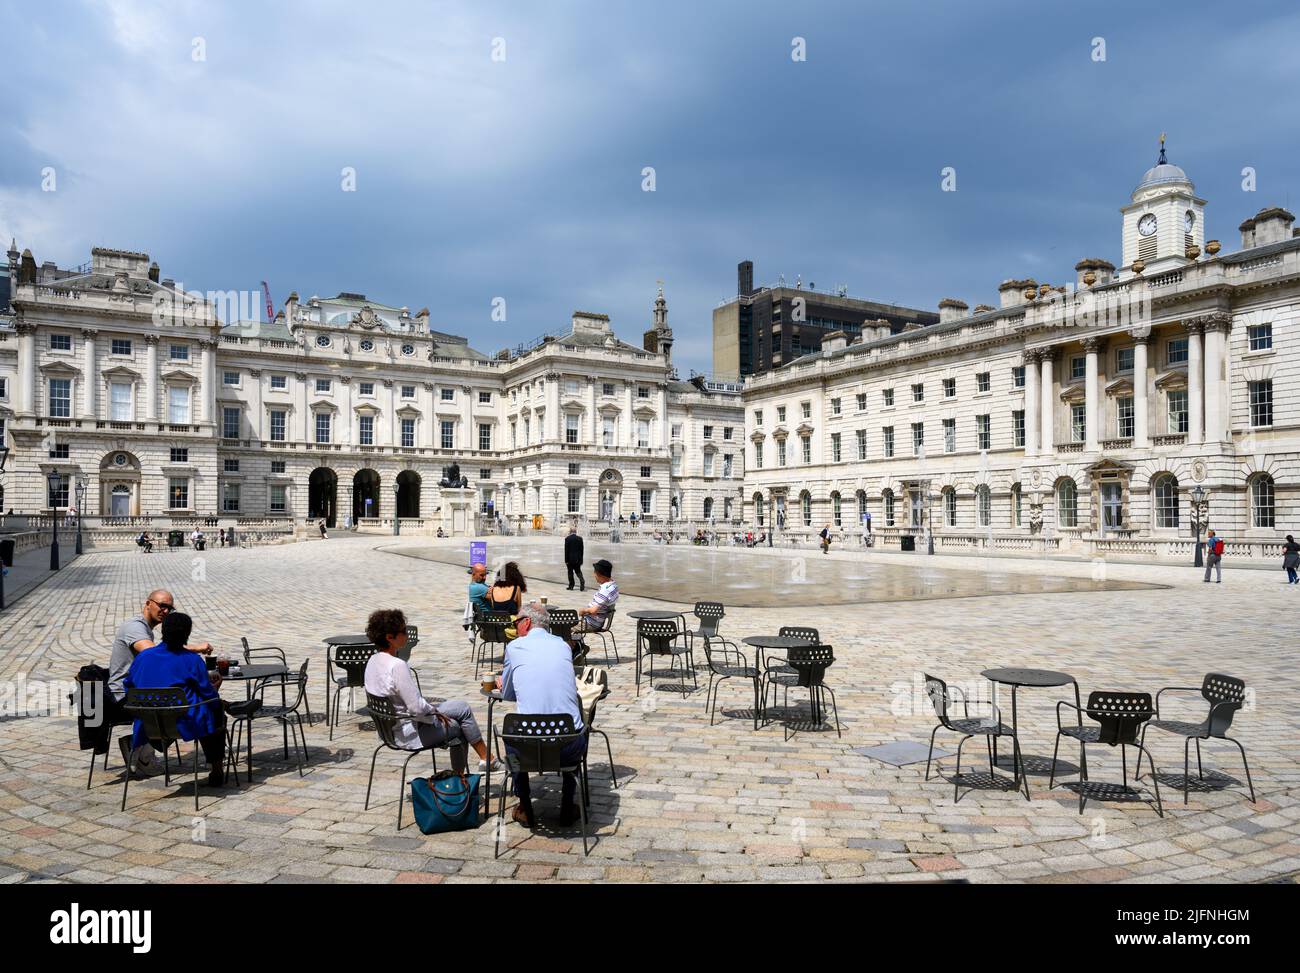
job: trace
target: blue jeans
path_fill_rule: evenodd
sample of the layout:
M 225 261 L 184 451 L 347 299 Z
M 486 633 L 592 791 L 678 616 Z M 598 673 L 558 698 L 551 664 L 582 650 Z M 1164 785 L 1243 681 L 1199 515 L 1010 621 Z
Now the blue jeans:
M 527 773 L 515 773 L 514 778 L 514 791 L 531 822 L 533 816 L 529 776 Z M 561 760 L 564 765 L 579 765 L 586 751 L 588 735 L 584 733 L 581 737 L 566 745 L 561 752 Z M 563 776 L 561 810 L 562 813 L 573 809 L 577 776 L 572 773 L 565 773 Z M 507 743 L 506 750 L 508 754 L 518 754 L 518 750 Z

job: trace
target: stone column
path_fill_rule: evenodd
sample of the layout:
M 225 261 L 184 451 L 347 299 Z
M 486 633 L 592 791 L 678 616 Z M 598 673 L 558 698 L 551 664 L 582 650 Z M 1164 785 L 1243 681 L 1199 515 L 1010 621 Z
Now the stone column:
M 633 409 L 635 402 L 636 381 L 628 381 L 625 386 L 625 407 L 619 422 L 620 427 L 619 434 L 616 438 L 619 446 L 627 448 L 635 444 L 635 437 Z
M 1203 326 L 1198 319 L 1189 323 L 1187 327 L 1188 333 L 1188 399 L 1189 425 L 1187 440 L 1188 444 L 1199 444 L 1204 441 L 1203 408 L 1203 366 L 1202 343 Z
M 462 423 L 464 430 L 461 439 L 463 449 L 467 451 L 476 450 L 478 445 L 476 424 L 473 415 L 473 400 L 474 390 L 470 385 L 462 386 L 462 392 L 464 399 L 462 406 Z
M 266 438 L 264 427 L 266 422 L 262 402 L 263 398 L 261 377 L 263 372 L 259 369 L 250 369 L 249 373 L 251 384 L 251 402 L 248 419 L 251 439 L 260 442 Z
M 423 426 L 422 434 L 417 441 L 426 448 L 435 448 L 437 444 L 436 389 L 435 385 L 431 383 L 423 383 L 423 390 L 425 394 L 425 402 L 421 421 Z
M 98 332 L 94 329 L 83 329 L 81 333 L 83 338 L 83 417 L 90 419 L 96 418 L 97 408 L 97 395 L 100 378 L 98 373 L 96 361 L 96 337 Z
M 1134 365 L 1133 378 L 1134 400 L 1134 447 L 1146 447 L 1150 445 L 1150 434 L 1148 412 L 1148 358 L 1149 334 L 1134 335 Z
M 35 392 L 37 376 L 35 345 L 36 326 L 28 323 L 20 322 L 15 325 L 18 336 L 18 358 L 16 414 L 29 416 L 34 414 L 36 397 Z
M 670 429 L 668 425 L 667 390 L 666 382 L 659 384 L 657 401 L 659 434 L 652 440 L 652 444 L 665 449 L 670 446 Z
M 352 376 L 340 376 L 339 380 L 343 387 L 343 409 L 337 421 L 338 427 L 334 432 L 334 438 L 346 447 L 350 449 L 353 443 L 353 427 L 354 415 L 352 399 Z
M 397 407 L 397 392 L 394 381 L 390 379 L 383 379 L 383 386 L 386 391 L 386 402 L 383 418 L 387 428 L 387 437 L 376 434 L 375 441 L 377 445 L 383 443 L 386 437 L 389 446 L 398 447 L 401 441 L 398 417 L 396 413 Z M 351 419 L 349 415 L 348 422 L 350 427 Z
M 218 387 L 216 367 L 216 341 L 211 339 L 204 339 L 199 341 L 201 352 L 201 379 L 199 383 L 200 407 L 200 422 L 213 423 L 218 421 L 216 402 Z
M 545 438 L 553 442 L 560 442 L 562 439 L 560 409 L 561 377 L 558 373 L 549 373 L 547 377 L 546 432 Z
M 599 444 L 600 439 L 599 416 L 597 412 L 597 389 L 598 379 L 590 378 L 588 386 L 588 413 L 587 422 L 590 432 L 588 442 L 594 445 Z
M 1219 443 L 1225 440 L 1227 431 L 1224 370 L 1227 332 L 1231 324 L 1231 316 L 1225 312 L 1218 312 L 1201 319 L 1204 326 L 1204 438 L 1206 442 Z
M 1040 452 L 1045 455 L 1054 454 L 1055 438 L 1055 413 L 1054 408 L 1055 396 L 1053 370 L 1055 361 L 1060 353 L 1052 347 L 1041 352 L 1040 418 L 1041 422 Z
M 146 345 L 146 367 L 145 384 L 146 404 L 145 415 L 146 421 L 157 422 L 159 417 L 159 366 L 158 351 L 159 335 L 149 334 L 144 337 Z
M 1025 440 L 1024 453 L 1027 458 L 1038 453 L 1041 429 L 1040 416 L 1041 396 L 1040 387 L 1039 354 L 1035 351 L 1026 351 L 1024 355 L 1025 385 L 1024 401 L 1025 405 Z
M 1096 452 L 1100 450 L 1099 435 L 1101 422 L 1100 411 L 1100 396 L 1098 367 L 1099 363 L 1098 356 L 1101 343 L 1099 339 L 1090 337 L 1083 340 L 1083 345 L 1086 355 L 1085 399 L 1085 451 Z
M 311 442 L 310 429 L 311 422 L 308 404 L 308 377 L 306 373 L 295 372 L 294 376 L 297 387 L 298 407 L 297 405 L 298 417 L 299 440 L 303 443 Z

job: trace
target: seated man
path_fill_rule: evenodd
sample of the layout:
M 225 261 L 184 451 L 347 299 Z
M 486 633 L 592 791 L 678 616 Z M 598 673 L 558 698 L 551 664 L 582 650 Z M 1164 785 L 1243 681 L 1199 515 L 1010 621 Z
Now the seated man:
M 613 610 L 619 595 L 618 587 L 612 579 L 612 565 L 607 559 L 600 559 L 593 563 L 592 567 L 598 586 L 590 605 L 578 610 L 579 620 L 576 632 L 599 631 L 607 628 Z M 587 649 L 581 638 L 575 637 L 575 659 L 580 659 Z
M 471 579 L 468 589 L 468 599 L 475 612 L 486 612 L 491 610 L 487 597 L 489 587 L 486 582 L 487 569 L 483 563 L 476 563 L 472 565 L 470 573 Z
M 132 663 L 124 681 L 125 688 L 182 688 L 193 708 L 177 723 L 182 740 L 199 742 L 210 769 L 208 785 L 223 786 L 224 780 L 225 717 L 217 692 L 222 676 L 214 673 L 211 678 L 200 655 L 187 649 L 186 644 L 192 630 L 192 619 L 184 613 L 168 612 L 162 620 L 160 643 L 139 653 Z M 136 720 L 132 745 L 137 748 L 149 742 L 141 722 Z
M 526 715 L 568 714 L 573 717 L 575 729 L 582 731 L 584 727 L 570 649 L 564 641 L 550 633 L 550 616 L 546 606 L 533 602 L 523 607 L 516 622 L 519 635 L 507 645 L 503 674 L 498 680 L 503 699 L 518 702 L 517 712 Z M 528 773 L 514 774 L 514 789 L 519 802 L 513 813 L 513 820 L 530 828 L 535 826 Z M 563 779 L 560 818 L 561 825 L 568 826 L 577 820 L 574 799 L 577 780 L 575 775 L 566 772 Z M 561 759 L 566 764 L 579 764 L 586 749 L 586 734 L 562 750 Z M 599 578 L 601 561 L 594 566 Z

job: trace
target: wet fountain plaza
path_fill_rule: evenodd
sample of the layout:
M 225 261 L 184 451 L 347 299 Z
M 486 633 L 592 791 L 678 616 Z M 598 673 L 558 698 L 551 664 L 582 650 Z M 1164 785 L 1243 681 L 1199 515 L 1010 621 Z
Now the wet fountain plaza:
M 928 555 L 878 555 L 875 551 L 849 548 L 847 559 L 814 551 L 793 552 L 787 549 L 702 547 L 685 544 L 601 544 L 588 542 L 585 553 L 588 564 L 602 557 L 612 562 L 620 588 L 646 598 L 681 604 L 711 599 L 736 608 L 864 604 L 1022 594 L 1136 590 L 1153 587 L 1149 582 L 1094 577 L 1097 571 L 1081 576 L 1054 572 L 1039 561 L 1035 571 L 1013 570 L 1015 563 L 1006 559 L 964 558 L 962 568 L 933 566 Z M 558 540 L 500 538 L 488 541 L 488 562 L 492 572 L 507 560 L 516 560 L 527 579 L 568 584 Z M 466 564 L 469 545 L 458 548 L 440 545 L 403 544 L 395 550 L 404 555 L 451 564 Z M 594 583 L 589 567 L 584 569 L 588 585 Z
M 90 553 L 43 582 L 0 616 L 0 881 L 167 882 L 696 882 L 927 880 L 1124 883 L 1289 880 L 1300 871 L 1300 665 L 1286 620 L 1300 601 L 1279 572 L 1226 567 L 1222 585 L 1207 585 L 1188 567 L 833 551 L 727 550 L 590 544 L 587 557 L 609 556 L 622 589 L 615 627 L 621 661 L 610 664 L 610 693 L 596 722 L 611 737 L 616 789 L 602 742 L 593 751 L 589 774 L 594 844 L 584 857 L 578 829 L 558 826 L 556 782 L 534 783 L 540 830 L 505 825 L 502 857 L 493 858 L 494 826 L 429 836 L 395 824 L 401 757 L 380 754 L 371 807 L 363 806 L 376 733 L 364 716 L 345 710 L 332 739 L 324 722 L 324 636 L 361 631 L 373 608 L 401 607 L 421 634 L 411 660 L 426 695 L 469 702 L 481 726 L 488 716 L 463 628 L 468 541 L 333 533 L 329 540 L 235 550 Z M 201 788 L 198 814 L 189 780 L 132 782 L 123 812 L 120 753 L 86 785 L 89 760 L 66 702 L 67 683 L 85 662 L 106 663 L 113 631 L 159 585 L 195 620 L 195 637 L 237 654 L 240 638 L 283 648 L 291 667 L 309 662 L 308 763 L 301 777 L 273 727 L 259 726 L 252 787 Z M 1248 751 L 1257 797 L 1251 802 L 1238 750 L 1220 741 L 1203 745 L 1204 780 L 1192 761 L 1190 802 L 1182 803 L 1183 743 L 1168 733 L 1149 735 L 1164 800 L 1163 819 L 1149 802 L 1149 774 L 1134 800 L 1092 800 L 1078 813 L 1078 747 L 1063 743 L 1057 782 L 1048 782 L 1061 688 L 1022 689 L 1017 714 L 1029 772 L 1029 800 L 990 775 L 979 740 L 965 746 L 960 801 L 953 798 L 955 734 L 940 731 L 938 775 L 925 780 L 924 749 L 936 720 L 922 678 L 932 672 L 981 702 L 990 698 L 985 669 L 1022 666 L 1066 671 L 1088 692 L 1198 685 L 1209 670 L 1245 679 L 1251 699 L 1232 727 Z M 722 632 L 736 642 L 789 625 L 816 626 L 836 655 L 825 680 L 834 689 L 843 736 L 790 716 L 808 697 L 797 687 L 771 722 L 754 729 L 751 688 L 736 678 L 723 686 L 712 725 L 705 703 L 706 668 L 697 648 L 698 690 L 662 664 L 635 689 L 635 610 L 689 608 L 708 597 L 726 603 Z M 518 556 L 529 579 L 529 595 L 578 608 L 589 595 L 565 591 L 561 537 L 487 539 L 490 563 Z M 1096 745 L 1087 754 L 1093 781 L 1119 783 L 1119 753 Z M 1194 696 L 1176 704 L 1189 719 L 1204 705 Z M 228 700 L 245 696 L 236 683 L 221 690 Z

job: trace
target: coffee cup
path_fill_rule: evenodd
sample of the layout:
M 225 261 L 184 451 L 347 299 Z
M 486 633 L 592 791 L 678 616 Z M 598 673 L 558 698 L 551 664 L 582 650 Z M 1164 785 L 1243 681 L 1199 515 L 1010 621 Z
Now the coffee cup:
M 481 685 L 484 691 L 489 692 L 494 691 L 497 687 L 495 674 L 490 674 L 482 680 Z

